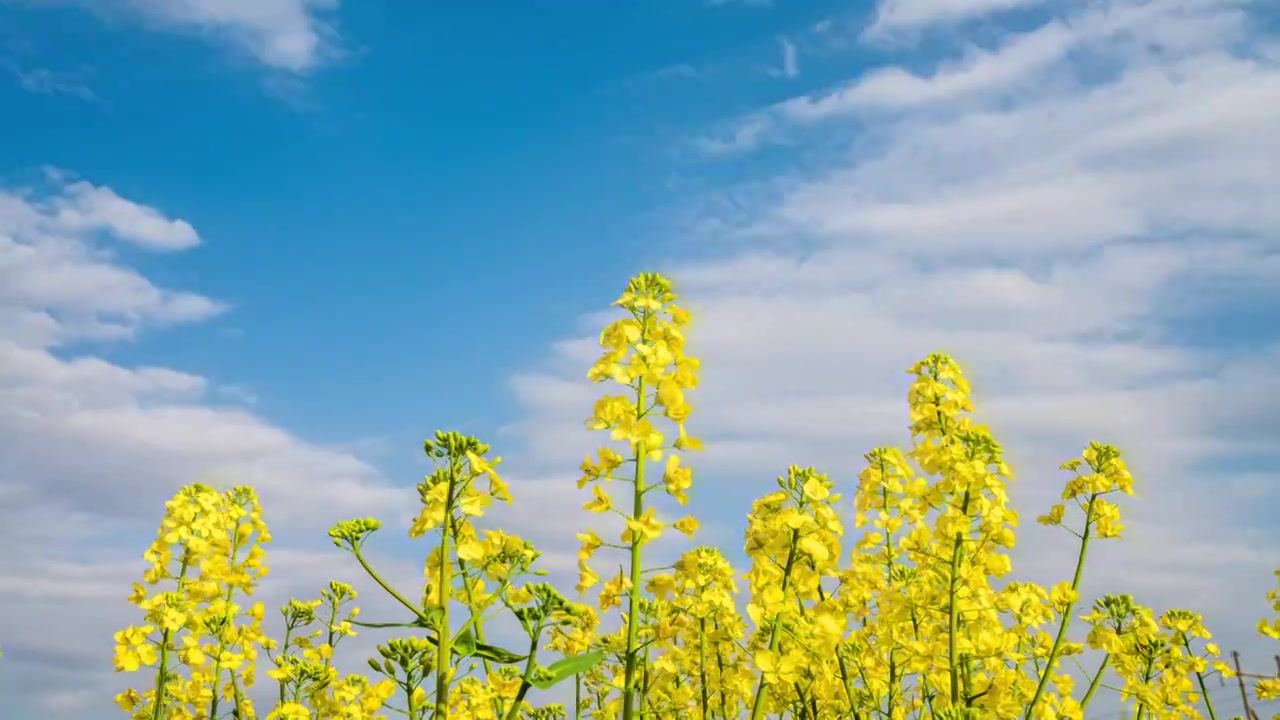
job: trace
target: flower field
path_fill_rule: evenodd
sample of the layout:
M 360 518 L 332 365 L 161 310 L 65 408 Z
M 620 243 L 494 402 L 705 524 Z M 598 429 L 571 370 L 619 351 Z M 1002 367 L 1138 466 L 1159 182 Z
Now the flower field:
M 581 528 L 577 586 L 557 588 L 543 580 L 534 544 L 485 524 L 489 507 L 518 501 L 519 486 L 507 487 L 489 444 L 456 432 L 439 432 L 423 446 L 435 469 L 417 488 L 422 506 L 408 534 L 429 540 L 424 585 L 399 589 L 386 582 L 364 553 L 365 543 L 382 528 L 375 518 L 343 520 L 328 532 L 333 542 L 404 610 L 402 624 L 364 623 L 353 587 L 335 580 L 314 599 L 292 600 L 281 609 L 284 635 L 269 638 L 263 626 L 268 610 L 253 595 L 267 571 L 271 537 L 253 488 L 184 487 L 168 503 L 155 540 L 144 555 L 150 567 L 132 590 L 139 623 L 116 633 L 115 670 L 136 675 L 135 687 L 115 699 L 136 720 L 240 718 L 278 720 L 389 718 L 475 720 L 586 718 L 726 720 L 1082 719 L 1101 695 L 1115 692 L 1131 720 L 1219 719 L 1207 681 L 1232 674 L 1198 614 L 1189 609 L 1145 607 L 1122 590 L 1093 599 L 1078 593 L 1091 551 L 1125 533 L 1117 497 L 1134 494 L 1135 483 L 1118 448 L 1095 441 L 1060 466 L 1065 478 L 1060 501 L 1034 520 L 1078 548 L 1074 574 L 1049 587 L 1007 580 L 1020 519 L 1009 505 L 1017 486 L 1000 444 L 975 417 L 968 382 L 952 357 L 932 353 L 910 368 L 908 446 L 871 448 L 855 484 L 842 488 L 816 468 L 792 466 L 777 480 L 777 490 L 756 500 L 743 528 L 747 568 L 734 568 L 719 548 L 696 545 L 698 519 L 658 515 L 656 495 L 683 507 L 696 492 L 696 414 L 685 394 L 698 386 L 701 367 L 685 350 L 691 319 L 666 277 L 648 272 L 635 277 L 614 304 L 620 316 L 600 332 L 601 355 L 586 378 L 612 389 L 598 398 L 585 425 L 606 440 L 581 466 L 578 504 L 591 513 L 622 518 L 621 533 Z M 366 628 L 390 632 L 363 674 L 342 674 L 334 664 L 344 639 Z M 672 531 L 689 536 L 689 549 L 668 567 L 646 565 L 646 546 Z M 515 645 L 496 645 L 490 629 L 499 618 L 521 628 L 525 640 Z M 1280 585 L 1268 596 L 1278 616 L 1259 621 L 1258 632 L 1280 640 Z M 1100 658 L 1080 682 L 1065 669 L 1087 650 Z M 1280 680 L 1253 681 L 1258 699 L 1280 697 Z M 270 705 L 249 697 L 265 683 L 272 688 Z M 544 700 L 552 688 L 574 700 L 561 704 Z

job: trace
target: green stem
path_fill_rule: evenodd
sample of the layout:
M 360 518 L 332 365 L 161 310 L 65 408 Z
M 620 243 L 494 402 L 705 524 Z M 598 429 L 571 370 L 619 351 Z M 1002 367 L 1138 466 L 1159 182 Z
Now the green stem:
M 529 652 L 520 687 L 514 700 L 506 715 L 504 720 L 514 720 L 518 717 L 521 704 L 530 687 L 533 674 L 536 667 L 536 659 L 541 633 L 541 624 L 539 623 L 530 634 L 531 640 Z
M 765 681 L 765 674 L 762 672 L 758 683 L 751 714 L 751 720 L 760 720 L 769 691 L 769 687 Z M 789 589 L 792 569 L 797 555 L 796 548 L 798 537 L 798 531 L 793 530 L 782 582 L 782 591 L 784 596 Z M 770 652 L 776 652 L 780 637 L 780 613 L 774 616 L 769 645 Z
M 1144 670 L 1143 679 L 1143 683 L 1145 684 L 1149 683 L 1152 676 L 1153 665 L 1153 661 L 1149 660 Z M 1135 711 L 1134 720 L 1140 720 L 1143 714 L 1144 704 L 1141 698 L 1137 698 Z
M 241 709 L 244 705 L 245 700 L 243 691 L 240 686 L 238 676 L 232 674 L 232 679 L 233 695 L 235 706 L 233 713 L 233 719 L 240 720 L 241 716 Z
M 950 564 L 948 613 L 948 656 L 951 706 L 959 705 L 961 692 L 960 683 L 958 648 L 959 615 L 957 601 L 960 563 L 963 549 L 963 534 L 957 531 L 954 535 L 954 546 Z M 966 517 L 971 496 L 967 489 L 963 495 L 961 511 Z
M 449 550 L 453 516 L 452 512 L 458 471 L 457 462 L 451 457 L 444 517 L 441 534 L 440 558 L 437 589 L 439 595 L 441 615 L 437 632 L 438 639 L 436 661 L 435 720 L 448 720 L 449 699 L 451 650 L 452 639 L 449 620 L 449 608 L 451 600 L 451 564 L 449 560 Z
M 402 688 L 406 694 L 407 716 L 410 720 L 418 720 L 422 711 L 415 701 L 414 696 L 414 692 L 416 685 L 409 680 L 413 680 L 412 676 L 406 672 L 406 681 Z
M 324 658 L 323 666 L 327 669 L 332 666 L 332 659 L 334 647 L 336 642 L 336 634 L 334 627 L 337 621 L 339 608 L 337 599 L 335 597 L 330 603 L 330 607 L 329 620 L 327 624 L 326 644 L 330 647 L 329 657 Z
M 641 669 L 642 673 L 639 702 L 640 712 L 642 716 L 646 714 L 649 701 L 649 692 L 652 681 L 651 664 L 651 657 L 652 643 L 650 642 L 645 644 L 644 655 L 644 661 Z
M 159 661 L 157 667 L 156 682 L 156 691 L 152 714 L 152 720 L 163 720 L 163 708 L 167 700 L 168 656 L 168 649 L 172 639 L 172 632 L 166 629 L 162 633 Z M 178 590 L 180 590 L 190 563 L 188 552 L 185 547 L 181 563 L 180 572 L 176 582 Z
M 220 696 L 218 685 L 222 670 L 221 663 L 223 645 L 227 629 L 223 627 L 220 631 L 221 635 L 218 639 L 218 656 L 214 663 L 213 674 L 213 695 L 210 708 L 210 718 L 217 719 Z M 233 542 L 231 562 L 233 568 L 238 557 L 239 545 L 234 542 L 234 535 L 236 531 L 233 527 Z M 229 586 L 224 598 L 229 607 L 234 594 L 234 586 Z M 227 618 L 229 623 L 231 618 Z
M 1111 659 L 1111 654 L 1107 653 L 1104 657 L 1095 675 L 1091 681 L 1090 685 L 1085 695 L 1080 704 L 1082 713 L 1086 709 L 1096 691 L 1101 683 L 1101 679 Z
M 1075 601 L 1068 602 L 1062 613 L 1059 627 L 1048 658 L 1042 672 L 1032 701 L 1023 717 L 1028 720 L 1032 717 L 1035 709 L 1043 695 L 1059 652 L 1064 641 Z M 1077 593 L 1081 580 L 1083 567 L 1086 559 L 1093 521 L 1092 509 L 1099 494 L 1094 493 L 1090 495 L 1086 510 L 1086 519 L 1081 539 L 1081 543 L 1071 587 L 1073 595 Z
M 728 720 L 728 699 L 725 692 L 724 681 L 725 662 L 720 642 L 716 642 L 716 649 L 717 673 L 717 691 L 719 696 L 721 715 L 722 720 Z M 717 631 L 719 628 L 719 623 L 717 623 Z
M 471 616 L 465 624 L 460 628 L 459 633 L 463 632 L 470 626 L 474 627 L 474 632 L 477 642 L 482 643 L 486 642 L 482 619 L 483 612 L 488 606 L 478 608 L 475 602 L 471 583 L 467 581 L 466 574 L 468 566 L 463 559 L 458 558 L 459 573 L 464 576 L 463 583 Z M 495 697 L 492 702 L 497 716 L 503 716 L 503 704 L 501 698 Z M 489 658 L 481 658 L 487 682 L 492 672 L 491 664 Z M 509 580 L 505 578 L 492 597 L 500 597 L 508 586 Z
M 935 693 L 931 691 L 924 677 L 921 677 L 921 692 L 926 706 L 930 715 L 934 713 L 932 702 Z M 910 615 L 913 631 L 914 638 L 918 643 L 920 640 L 920 629 L 919 620 L 915 609 L 913 608 Z
M 402 595 L 383 580 L 362 555 L 358 547 L 352 545 L 351 549 L 354 556 L 365 571 L 381 588 L 413 613 L 418 620 L 426 623 L 429 619 L 422 609 L 409 601 Z
M 623 720 L 634 720 L 635 679 L 638 659 L 638 643 L 640 587 L 642 572 L 642 538 L 639 533 L 635 533 L 630 544 L 630 586 L 629 590 L 627 639 L 623 696 Z M 642 440 L 636 443 L 634 452 L 635 472 L 633 480 L 633 499 L 632 518 L 638 521 L 643 514 L 646 461 L 646 443 Z M 645 383 L 642 376 L 637 383 L 637 422 L 643 417 Z
M 709 689 L 707 685 L 706 635 L 706 617 L 699 617 L 699 662 L 701 715 L 698 720 L 706 720 L 709 716 Z
M 163 630 L 162 639 L 155 683 L 156 687 L 155 699 L 152 711 L 152 720 L 163 720 L 162 709 L 167 700 L 166 695 L 168 652 L 168 646 L 170 642 L 170 630 Z
M 1204 681 L 1203 673 L 1197 671 L 1196 674 L 1197 681 L 1209 715 L 1211 720 L 1217 720 L 1216 713 L 1211 700 L 1209 692 Z M 1184 634 L 1183 639 L 1183 645 L 1186 650 L 1189 657 L 1192 656 L 1192 650 L 1188 639 Z
M 280 653 L 276 656 L 282 659 L 286 656 L 291 640 L 292 633 L 294 628 L 291 622 L 286 625 L 286 629 L 283 642 L 280 648 Z M 286 680 L 282 679 L 278 681 L 279 689 L 279 704 L 285 704 L 286 696 Z M 276 662 L 277 667 L 282 667 L 279 662 Z

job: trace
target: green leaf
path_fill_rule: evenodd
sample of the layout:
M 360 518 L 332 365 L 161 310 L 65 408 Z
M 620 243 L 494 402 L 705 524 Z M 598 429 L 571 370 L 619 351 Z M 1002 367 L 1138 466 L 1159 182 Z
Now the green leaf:
M 465 657 L 472 656 L 476 650 L 476 640 L 471 628 L 468 626 L 452 639 L 452 645 L 453 652 L 460 656 Z
M 605 656 L 603 651 L 597 650 L 565 658 L 552 664 L 547 670 L 549 674 L 546 680 L 533 680 L 531 684 L 543 690 L 547 689 L 573 676 L 590 670 L 602 661 Z
M 434 630 L 438 630 L 444 617 L 444 609 L 437 607 L 432 607 L 423 611 L 423 617 L 421 617 L 414 623 L 418 626 Z
M 379 629 L 392 628 L 407 628 L 420 627 L 419 622 L 407 623 L 370 623 L 351 620 L 351 624 L 359 627 Z
M 482 643 L 476 643 L 473 656 L 492 661 L 501 664 L 513 664 L 518 663 L 526 659 L 527 655 L 519 655 L 502 648 Z

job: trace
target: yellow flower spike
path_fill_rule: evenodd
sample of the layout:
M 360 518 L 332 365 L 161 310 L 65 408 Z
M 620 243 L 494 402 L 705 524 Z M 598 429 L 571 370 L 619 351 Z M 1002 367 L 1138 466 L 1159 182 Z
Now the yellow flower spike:
M 609 379 L 627 388 L 627 396 L 606 396 L 598 400 L 586 424 L 589 428 L 608 431 L 613 441 L 626 441 L 635 472 L 631 478 L 633 502 L 623 537 L 629 553 L 629 573 L 605 584 L 600 593 L 601 610 L 621 605 L 620 593 L 627 593 L 625 638 L 620 637 L 624 680 L 619 704 L 624 720 L 633 720 L 640 641 L 640 580 L 642 572 L 641 547 L 659 534 L 661 526 L 651 508 L 644 508 L 646 462 L 659 462 L 665 453 L 665 433 L 653 424 L 658 419 L 650 414 L 652 407 L 659 407 L 666 419 L 676 423 L 679 435 L 673 446 L 677 451 L 697 445 L 685 433 L 683 425 L 692 412 L 683 392 L 696 384 L 697 361 L 684 355 L 686 340 L 681 328 L 689 323 L 688 312 L 671 305 L 676 298 L 669 281 L 657 273 L 643 273 L 632 278 L 615 304 L 630 315 L 605 326 L 599 338 L 604 353 L 588 372 L 588 378 L 597 382 Z M 620 461 L 605 469 L 587 458 L 579 484 L 580 488 L 612 473 Z M 600 512 L 613 507 L 593 484 L 593 497 L 583 508 Z M 685 478 L 677 476 L 667 491 L 680 500 L 687 500 Z M 591 578 L 584 572 L 579 588 L 589 586 Z M 602 699 L 597 702 L 601 709 L 611 706 Z M 620 589 L 620 579 L 627 579 L 626 590 Z M 587 556 L 595 549 L 583 550 Z

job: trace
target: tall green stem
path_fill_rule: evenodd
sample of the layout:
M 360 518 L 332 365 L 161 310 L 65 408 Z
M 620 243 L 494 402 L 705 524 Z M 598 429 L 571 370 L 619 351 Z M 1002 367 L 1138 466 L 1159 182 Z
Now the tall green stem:
M 763 671 L 758 683 L 751 714 L 751 720 L 760 720 L 769 692 L 769 687 L 765 681 L 765 676 Z M 781 587 L 784 597 L 789 588 L 792 570 L 797 554 L 798 531 L 793 530 Z M 780 614 L 774 616 L 769 645 L 770 652 L 775 652 L 779 643 L 780 633 Z
M 163 630 L 156 676 L 156 691 L 152 714 L 153 720 L 164 720 L 164 706 L 167 702 L 168 662 L 168 650 L 173 638 L 173 634 L 169 629 Z M 179 575 L 176 583 L 178 590 L 182 590 L 184 580 L 190 565 L 189 551 L 184 548 Z
M 963 534 L 957 531 L 954 535 L 954 546 L 950 566 L 948 610 L 948 655 L 951 705 L 956 706 L 960 705 L 960 672 L 958 652 L 959 615 L 957 602 L 960 564 L 963 550 Z M 966 489 L 962 501 L 961 511 L 968 519 L 968 508 L 971 498 L 970 491 Z
M 210 718 L 218 718 L 219 701 L 221 694 L 217 685 L 221 677 L 222 668 L 223 644 L 226 632 L 225 626 L 221 631 L 218 640 L 218 656 L 214 662 L 213 674 L 214 678 L 214 691 L 209 710 Z M 234 542 L 234 534 L 231 558 L 231 567 L 235 566 L 238 558 L 239 544 Z M 231 585 L 227 589 L 224 598 L 228 608 L 234 595 L 235 586 Z
M 707 685 L 706 627 L 706 617 L 699 617 L 699 675 L 701 711 L 700 720 L 706 720 L 709 716 L 709 689 Z
M 447 720 L 448 715 L 452 634 L 450 630 L 449 609 L 451 598 L 451 565 L 449 558 L 453 503 L 458 470 L 457 461 L 452 458 L 448 475 L 448 489 L 442 530 L 438 579 L 438 590 L 441 613 L 439 622 L 436 664 L 435 720 Z
M 1070 600 L 1062 612 L 1059 628 L 1044 668 L 1039 679 L 1036 692 L 1024 716 L 1026 720 L 1030 719 L 1043 695 L 1066 634 L 1075 600 Z M 1083 567 L 1085 562 L 1093 524 L 1093 508 L 1098 495 L 1095 493 L 1090 495 L 1086 508 L 1086 520 L 1082 534 L 1079 552 L 1071 586 L 1073 596 L 1077 594 L 1081 579 Z
M 633 533 L 630 545 L 630 586 L 629 590 L 627 639 L 623 696 L 623 720 L 634 720 L 635 680 L 638 656 L 638 642 L 640 587 L 642 572 L 642 538 L 639 533 Z M 644 512 L 644 492 L 647 448 L 644 440 L 636 442 L 634 454 L 635 470 L 633 481 L 633 498 L 632 519 L 639 520 Z M 642 376 L 636 385 L 636 421 L 640 420 L 645 412 L 645 383 Z
M 537 653 L 542 630 L 542 626 L 540 622 L 530 633 L 531 639 L 529 651 L 518 692 L 506 714 L 504 720 L 515 720 L 519 715 L 522 702 L 530 687 L 533 675 L 537 667 Z
M 1211 720 L 1217 720 L 1216 713 L 1211 700 L 1210 694 L 1204 681 L 1204 677 L 1202 672 L 1197 671 L 1196 674 L 1197 681 L 1207 710 Z M 1194 656 L 1188 639 L 1183 635 L 1183 645 L 1186 650 L 1189 658 Z
M 1089 687 L 1085 695 L 1080 704 L 1082 713 L 1087 708 L 1100 684 L 1105 671 L 1108 666 L 1111 659 L 1111 654 L 1107 653 L 1104 657 L 1096 673 L 1092 679 Z

